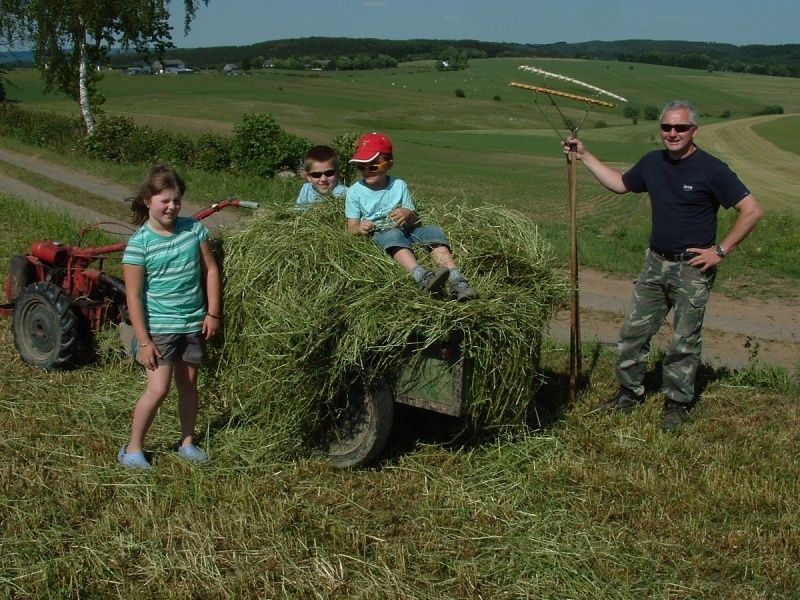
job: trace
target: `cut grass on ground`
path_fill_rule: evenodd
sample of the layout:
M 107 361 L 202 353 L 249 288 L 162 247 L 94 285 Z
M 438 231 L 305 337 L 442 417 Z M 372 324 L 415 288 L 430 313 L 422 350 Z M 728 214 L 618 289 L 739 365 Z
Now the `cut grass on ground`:
M 49 373 L 28 368 L 16 355 L 9 327 L 0 329 L 0 546 L 0 588 L 8 597 L 245 598 L 249 597 L 403 599 L 531 597 L 636 599 L 643 598 L 790 598 L 800 589 L 800 481 L 799 400 L 797 384 L 782 370 L 752 364 L 738 373 L 702 366 L 698 378 L 701 399 L 684 429 L 669 435 L 657 428 L 661 406 L 657 362 L 651 363 L 646 383 L 647 403 L 631 415 L 599 416 L 595 409 L 614 390 L 612 357 L 598 348 L 585 352 L 585 386 L 575 406 L 564 404 L 566 353 L 546 345 L 542 366 L 544 381 L 535 398 L 537 410 L 529 426 L 483 432 L 456 445 L 449 440 L 452 420 L 403 407 L 385 461 L 378 470 L 336 471 L 324 457 L 311 453 L 287 461 L 271 430 L 229 421 L 210 372 L 201 373 L 200 443 L 213 458 L 206 468 L 192 468 L 177 459 L 171 449 L 179 430 L 174 395 L 165 401 L 147 441 L 156 467 L 148 474 L 125 471 L 116 462 L 116 452 L 129 433 L 131 408 L 146 382 L 144 373 L 109 350 L 98 365 L 68 372 Z M 68 238 L 78 225 L 0 197 L 0 265 L 19 249 L 23 236 L 58 231 Z

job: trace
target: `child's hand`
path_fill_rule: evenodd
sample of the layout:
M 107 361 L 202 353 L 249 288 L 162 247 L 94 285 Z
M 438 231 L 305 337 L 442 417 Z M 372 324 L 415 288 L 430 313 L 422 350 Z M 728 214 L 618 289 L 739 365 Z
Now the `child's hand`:
M 157 359 L 161 357 L 161 355 L 154 343 L 151 341 L 144 346 L 140 346 L 137 350 L 137 359 L 147 370 L 156 370 L 158 365 Z
M 392 210 L 389 214 L 389 217 L 400 229 L 413 225 L 416 220 L 416 216 L 414 212 L 407 208 L 399 207 Z
M 375 228 L 374 222 L 367 220 L 361 220 L 359 227 L 360 232 L 365 235 L 371 233 Z
M 207 314 L 203 322 L 202 329 L 202 333 L 206 341 L 208 341 L 212 338 L 219 332 L 221 324 L 221 319 L 215 317 L 209 314 Z

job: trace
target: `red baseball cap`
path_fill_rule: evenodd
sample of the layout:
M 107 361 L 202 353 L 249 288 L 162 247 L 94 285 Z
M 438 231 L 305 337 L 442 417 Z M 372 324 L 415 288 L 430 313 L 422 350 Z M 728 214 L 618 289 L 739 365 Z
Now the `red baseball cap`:
M 349 162 L 371 162 L 381 154 L 392 154 L 393 150 L 391 140 L 385 135 L 375 132 L 362 135 L 358 140 L 356 151 Z

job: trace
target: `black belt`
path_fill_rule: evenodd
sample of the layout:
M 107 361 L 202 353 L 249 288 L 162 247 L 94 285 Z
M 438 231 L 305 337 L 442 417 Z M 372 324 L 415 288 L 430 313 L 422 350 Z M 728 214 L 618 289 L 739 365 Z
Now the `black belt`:
M 693 252 L 685 252 L 676 253 L 664 252 L 651 246 L 650 251 L 656 255 L 664 260 L 671 262 L 680 262 L 687 261 L 698 255 Z

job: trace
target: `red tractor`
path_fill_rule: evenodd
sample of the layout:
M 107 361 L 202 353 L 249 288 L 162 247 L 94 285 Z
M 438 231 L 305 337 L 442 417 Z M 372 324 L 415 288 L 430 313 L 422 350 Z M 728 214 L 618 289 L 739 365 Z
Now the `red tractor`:
M 123 242 L 102 246 L 82 246 L 81 241 L 89 230 L 98 229 L 96 225 L 82 229 L 77 244 L 73 246 L 50 240 L 37 241 L 32 244 L 29 254 L 13 256 L 10 261 L 9 273 L 5 283 L 5 293 L 9 303 L 0 306 L 0 315 L 12 316 L 15 345 L 24 361 L 34 367 L 52 370 L 87 362 L 92 358 L 92 333 L 98 331 L 107 323 L 121 324 L 128 321 L 124 281 L 104 271 L 103 265 L 106 258 L 119 258 L 127 243 Z M 256 202 L 230 198 L 195 212 L 191 217 L 200 220 L 229 206 L 259 208 Z

